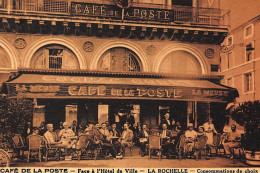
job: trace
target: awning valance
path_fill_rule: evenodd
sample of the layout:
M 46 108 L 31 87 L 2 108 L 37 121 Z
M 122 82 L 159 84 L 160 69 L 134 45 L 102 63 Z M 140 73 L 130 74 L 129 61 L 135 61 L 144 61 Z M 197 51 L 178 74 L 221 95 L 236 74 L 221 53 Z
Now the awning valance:
M 237 95 L 236 89 L 228 87 L 205 80 L 193 79 L 187 80 L 163 78 L 135 78 L 105 77 L 81 76 L 55 75 L 33 74 L 23 74 L 11 81 L 7 82 L 9 95 L 13 97 L 19 96 L 33 98 L 91 98 L 124 99 L 146 99 L 169 100 L 184 100 L 207 101 L 232 101 Z

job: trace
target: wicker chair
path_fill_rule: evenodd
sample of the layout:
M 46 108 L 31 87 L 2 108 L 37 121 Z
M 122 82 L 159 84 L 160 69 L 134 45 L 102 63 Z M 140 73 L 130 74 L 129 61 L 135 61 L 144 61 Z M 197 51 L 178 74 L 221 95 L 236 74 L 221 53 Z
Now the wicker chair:
M 24 155 L 24 151 L 26 147 L 23 139 L 21 136 L 22 135 L 16 134 L 12 137 L 14 152 L 17 152 L 18 156 L 18 157 L 22 156 Z M 22 151 L 22 155 L 21 154 Z
M 227 137 L 227 133 L 223 133 L 219 138 L 219 139 L 216 145 L 217 155 L 221 156 L 226 154 L 224 149 L 223 144 L 225 141 Z
M 155 135 L 151 135 L 149 136 L 149 140 L 148 147 L 149 155 L 148 159 L 150 159 L 152 156 L 151 152 L 154 151 L 158 151 L 158 156 L 160 161 L 161 160 L 162 154 L 162 141 L 160 137 L 160 136 Z
M 45 162 L 47 162 L 50 155 L 51 155 L 56 159 L 59 161 L 60 159 L 60 154 L 61 150 L 60 147 L 51 145 L 52 144 L 49 144 L 48 140 L 44 137 L 43 137 L 45 148 Z
M 27 162 L 31 161 L 30 160 L 30 155 L 31 157 L 33 153 L 36 153 L 40 162 L 41 162 L 42 156 L 42 136 L 38 135 L 30 135 L 27 137 L 28 141 L 28 149 Z

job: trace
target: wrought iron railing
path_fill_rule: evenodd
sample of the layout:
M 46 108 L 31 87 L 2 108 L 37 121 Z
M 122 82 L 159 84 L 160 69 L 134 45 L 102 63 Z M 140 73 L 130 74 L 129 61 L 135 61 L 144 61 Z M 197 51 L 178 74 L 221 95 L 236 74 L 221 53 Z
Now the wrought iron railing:
M 110 5 L 116 5 L 115 0 L 88 0 L 87 2 L 84 0 L 73 0 L 75 1 L 69 0 L 0 0 L 0 12 L 3 13 L 14 14 L 19 13 L 24 14 L 28 14 L 32 13 L 40 15 L 42 14 L 47 15 L 60 15 L 64 16 L 73 17 L 73 14 L 71 14 L 71 7 L 72 2 L 87 3 L 99 4 Z M 202 8 L 179 6 L 173 6 L 158 4 L 133 3 L 131 7 L 150 9 L 156 9 L 169 10 L 172 14 L 172 18 L 169 22 L 184 23 L 199 24 L 220 26 L 221 25 L 229 25 L 229 14 L 225 11 L 219 9 L 211 8 Z

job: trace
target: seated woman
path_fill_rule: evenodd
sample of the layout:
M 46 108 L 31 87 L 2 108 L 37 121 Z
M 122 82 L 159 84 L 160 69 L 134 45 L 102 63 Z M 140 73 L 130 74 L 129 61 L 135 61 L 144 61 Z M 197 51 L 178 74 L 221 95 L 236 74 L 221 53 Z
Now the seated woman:
M 67 151 L 66 155 L 69 156 L 65 158 L 68 160 L 71 160 L 72 146 L 75 144 L 76 140 L 75 141 L 76 137 L 75 134 L 72 130 L 72 128 L 71 130 L 66 122 L 64 122 L 63 125 L 64 129 L 61 130 L 59 134 L 60 140 L 61 138 L 60 143 L 63 144 L 64 144 Z
M 196 142 L 195 149 L 196 147 L 195 157 L 196 155 L 196 159 L 197 161 L 199 157 L 200 158 L 203 156 L 205 156 L 205 159 L 208 160 L 209 158 L 207 156 L 206 150 L 208 137 L 207 136 L 205 132 L 205 130 L 203 126 L 200 126 L 198 129 L 197 137 Z

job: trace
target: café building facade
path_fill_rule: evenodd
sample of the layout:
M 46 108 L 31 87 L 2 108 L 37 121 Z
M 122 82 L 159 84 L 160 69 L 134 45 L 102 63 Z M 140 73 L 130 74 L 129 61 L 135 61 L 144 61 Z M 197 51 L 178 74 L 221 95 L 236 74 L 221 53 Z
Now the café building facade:
M 136 122 L 146 123 L 151 128 L 157 128 L 164 114 L 169 111 L 173 120 L 181 122 L 184 126 L 191 122 L 197 127 L 205 122 L 206 117 L 210 116 L 214 118 L 216 126 L 220 128 L 224 122 L 226 105 L 237 97 L 237 91 L 219 83 L 222 78 L 219 74 L 218 70 L 220 62 L 219 53 L 220 44 L 228 33 L 226 17 L 228 14 L 219 9 L 219 1 L 192 0 L 163 2 L 116 1 L 69 1 L 55 0 L 34 1 L 30 0 L 14 1 L 3 0 L 1 5 L 0 44 L 2 53 L 0 71 L 1 69 L 2 90 L 6 90 L 7 94 L 10 98 L 28 98 L 34 100 L 35 106 L 33 121 L 33 126 L 39 126 L 41 121 L 51 122 L 57 126 L 59 122 L 67 121 L 71 124 L 74 119 L 79 123 L 102 122 L 108 121 L 112 123 L 118 121 L 118 111 L 130 106 Z

